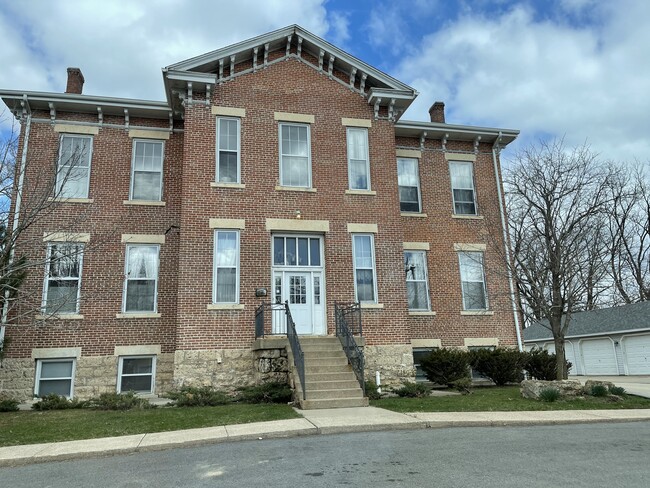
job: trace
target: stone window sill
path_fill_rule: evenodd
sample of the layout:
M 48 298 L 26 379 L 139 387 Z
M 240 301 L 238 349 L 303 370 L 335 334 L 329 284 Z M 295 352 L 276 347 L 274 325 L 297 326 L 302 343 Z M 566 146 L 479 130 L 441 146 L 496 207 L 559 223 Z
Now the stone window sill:
M 244 309 L 244 305 L 242 304 L 208 304 L 207 306 L 207 310 L 242 310 Z
M 456 219 L 467 220 L 483 220 L 485 216 L 479 215 L 468 215 L 452 214 L 452 218 Z
M 370 196 L 374 196 L 378 193 L 376 191 L 368 190 L 357 190 L 349 189 L 345 191 L 345 194 L 353 195 Z
M 123 203 L 124 205 L 147 206 L 162 206 L 162 207 L 166 206 L 166 202 L 162 201 L 137 200 L 124 200 Z
M 84 316 L 80 314 L 39 314 L 35 316 L 36 320 L 46 320 L 50 319 L 55 320 L 83 320 Z
M 122 319 L 148 319 L 161 318 L 161 313 L 148 312 L 128 313 L 117 313 L 115 318 Z
M 425 213 L 405 212 L 401 212 L 400 215 L 404 217 L 424 218 L 426 218 L 429 216 Z
M 434 311 L 409 311 L 409 316 L 436 316 L 436 312 Z
M 486 310 L 470 310 L 468 311 L 462 311 L 461 310 L 460 315 L 471 316 L 490 316 L 494 315 L 494 311 Z
M 302 192 L 315 193 L 318 191 L 314 188 L 296 187 L 294 187 L 277 185 L 275 188 L 276 191 L 289 191 Z
M 240 189 L 244 189 L 246 184 L 236 183 L 214 182 L 210 182 L 210 186 L 214 188 L 225 188 Z
M 384 308 L 384 304 L 378 303 L 367 303 L 361 302 L 360 304 L 360 308 L 365 309 L 382 309 Z
M 89 204 L 90 204 L 94 203 L 94 199 L 88 198 L 69 198 L 59 197 L 53 198 L 55 197 L 49 197 L 48 202 L 74 203 Z

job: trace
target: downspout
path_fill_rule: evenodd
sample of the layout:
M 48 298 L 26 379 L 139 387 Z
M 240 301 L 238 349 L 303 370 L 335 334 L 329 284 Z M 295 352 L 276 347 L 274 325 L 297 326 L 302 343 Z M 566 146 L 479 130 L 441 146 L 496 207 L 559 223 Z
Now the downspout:
M 32 116 L 28 102 L 27 95 L 23 95 L 23 99 L 21 103 L 22 107 L 22 116 L 26 114 L 25 130 L 23 140 L 23 145 L 20 166 L 20 171 L 16 195 L 12 229 L 12 241 L 17 231 L 19 224 L 20 210 L 25 174 L 28 144 L 31 126 L 31 120 Z M 5 293 L 0 324 L 0 347 L 4 342 L 6 325 L 8 318 L 8 307 L 9 291 L 6 289 Z M 8 261 L 8 267 L 10 268 L 13 262 L 15 254 L 15 249 L 13 242 L 10 251 Z
M 496 153 L 498 144 L 502 137 L 501 130 L 492 148 L 492 156 L 495 174 L 501 222 L 503 237 L 503 244 L 506 252 L 507 268 L 511 305 L 513 310 L 513 315 L 515 324 L 518 348 L 521 352 L 523 349 L 518 311 L 517 311 L 515 291 L 511 266 L 512 261 L 510 252 L 505 213 L 499 168 L 497 161 L 497 157 Z

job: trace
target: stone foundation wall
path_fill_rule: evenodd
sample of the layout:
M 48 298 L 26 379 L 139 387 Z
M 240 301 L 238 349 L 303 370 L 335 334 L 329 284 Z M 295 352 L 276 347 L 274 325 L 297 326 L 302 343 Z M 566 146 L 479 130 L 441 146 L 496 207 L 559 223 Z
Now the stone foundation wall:
M 35 374 L 35 361 L 31 359 L 17 359 L 5 358 L 2 362 L 2 368 L 0 368 L 0 391 L 4 392 L 8 395 L 20 401 L 24 401 L 33 397 Z
M 364 346 L 365 364 L 365 374 L 366 380 L 375 380 L 375 375 L 376 371 L 380 372 L 382 386 L 395 386 L 400 385 L 406 381 L 415 382 L 415 368 L 413 362 L 412 346 L 408 345 L 381 345 L 379 346 Z

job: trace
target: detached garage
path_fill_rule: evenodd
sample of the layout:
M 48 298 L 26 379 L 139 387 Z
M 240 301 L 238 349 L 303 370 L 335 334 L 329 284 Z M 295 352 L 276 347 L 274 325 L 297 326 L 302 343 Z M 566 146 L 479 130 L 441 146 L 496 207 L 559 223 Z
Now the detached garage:
M 650 302 L 639 303 L 605 309 L 574 313 L 565 338 L 566 359 L 573 364 L 569 374 L 592 376 L 621 375 L 650 375 Z M 551 332 L 547 322 L 541 322 L 524 329 L 524 343 L 527 350 L 537 347 L 554 352 L 555 348 Z

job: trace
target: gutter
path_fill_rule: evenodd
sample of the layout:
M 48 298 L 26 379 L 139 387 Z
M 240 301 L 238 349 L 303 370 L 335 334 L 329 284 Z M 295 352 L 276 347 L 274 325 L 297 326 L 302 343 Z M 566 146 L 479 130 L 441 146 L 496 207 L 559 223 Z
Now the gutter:
M 518 312 L 517 313 L 516 299 L 511 266 L 512 262 L 509 245 L 504 205 L 503 200 L 503 196 L 499 174 L 499 167 L 497 162 L 496 149 L 502 135 L 500 130 L 498 136 L 492 147 L 492 156 L 495 174 L 499 204 L 500 216 L 503 235 L 503 243 L 506 254 L 507 265 L 506 266 L 508 277 L 511 305 L 512 306 L 517 338 L 518 347 L 521 352 L 523 349 L 522 340 Z

